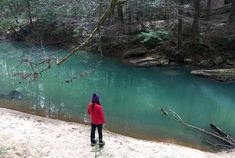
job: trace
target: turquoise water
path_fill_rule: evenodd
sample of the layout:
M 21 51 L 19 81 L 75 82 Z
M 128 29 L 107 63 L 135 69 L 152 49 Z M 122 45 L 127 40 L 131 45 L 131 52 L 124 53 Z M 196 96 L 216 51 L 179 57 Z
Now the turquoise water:
M 108 128 L 113 131 L 134 137 L 155 140 L 169 141 L 192 146 L 198 148 L 206 149 L 205 139 L 204 135 L 187 128 L 164 116 L 160 111 L 161 108 L 167 109 L 171 109 L 178 113 L 185 122 L 204 128 L 209 130 L 209 123 L 214 123 L 231 135 L 235 137 L 235 125 L 233 121 L 235 120 L 235 83 L 221 83 L 200 78 L 190 75 L 190 69 L 183 67 L 173 67 L 138 68 L 125 65 L 114 59 L 97 55 L 81 52 L 62 65 L 57 67 L 54 61 L 54 66 L 50 69 L 44 72 L 39 80 L 33 81 L 29 79 L 22 79 L 18 76 L 13 74 L 21 72 L 33 72 L 29 64 L 21 61 L 22 58 L 26 58 L 34 63 L 41 59 L 52 55 L 54 59 L 59 59 L 63 54 L 68 53 L 64 50 L 38 47 L 21 43 L 4 42 L 0 42 L 0 94 L 6 94 L 12 90 L 17 90 L 22 93 L 23 99 L 19 101 L 9 101 L 5 99 L 1 99 L 0 106 L 25 111 L 50 117 L 82 122 L 87 118 L 86 113 L 86 108 L 93 92 L 99 93 L 102 103 Z M 34 71 L 39 71 L 47 67 L 47 63 L 39 66 L 33 66 Z

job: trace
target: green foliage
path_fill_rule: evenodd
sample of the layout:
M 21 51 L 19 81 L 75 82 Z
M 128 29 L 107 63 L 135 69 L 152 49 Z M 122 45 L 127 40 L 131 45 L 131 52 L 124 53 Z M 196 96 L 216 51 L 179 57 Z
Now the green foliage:
M 167 39 L 171 38 L 171 34 L 172 36 L 171 32 L 168 31 L 161 28 L 161 29 L 156 30 L 147 32 L 142 32 L 138 34 L 137 34 L 136 38 L 137 36 L 137 40 L 138 40 L 142 43 L 149 45 L 153 45 L 158 43 L 162 41 L 169 40 Z
M 74 29 L 74 32 L 73 37 L 75 38 L 79 38 L 82 30 L 81 28 L 77 27 L 78 28 Z

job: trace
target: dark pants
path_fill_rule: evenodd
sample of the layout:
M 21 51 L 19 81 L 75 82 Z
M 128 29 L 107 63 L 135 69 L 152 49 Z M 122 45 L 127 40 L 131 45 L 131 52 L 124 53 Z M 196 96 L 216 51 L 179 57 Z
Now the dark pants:
M 95 138 L 95 134 L 96 128 L 98 128 L 99 142 L 100 143 L 102 143 L 102 124 L 97 125 L 93 124 L 91 124 L 91 136 L 90 134 L 91 143 L 96 143 Z

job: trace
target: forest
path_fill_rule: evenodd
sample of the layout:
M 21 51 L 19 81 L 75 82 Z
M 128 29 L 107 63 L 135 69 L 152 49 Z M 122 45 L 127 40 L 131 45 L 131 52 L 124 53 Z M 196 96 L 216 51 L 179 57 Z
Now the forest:
M 59 65 L 78 50 L 85 50 L 103 55 L 116 57 L 128 64 L 143 67 L 169 65 L 193 65 L 205 68 L 224 68 L 233 68 L 235 64 L 235 30 L 234 26 L 235 16 L 235 0 L 109 0 L 69 0 L 65 1 L 61 0 L 1 0 L 0 5 L 1 12 L 0 31 L 1 39 L 10 39 L 20 41 L 25 41 L 40 45 L 40 44 L 54 46 L 64 48 L 74 48 L 70 54 L 59 62 Z M 233 69 L 225 72 L 225 77 L 213 77 L 217 72 L 209 72 L 211 77 L 220 80 L 234 80 L 234 76 L 227 76 L 235 71 Z M 200 75 L 209 73 L 200 71 L 193 73 Z

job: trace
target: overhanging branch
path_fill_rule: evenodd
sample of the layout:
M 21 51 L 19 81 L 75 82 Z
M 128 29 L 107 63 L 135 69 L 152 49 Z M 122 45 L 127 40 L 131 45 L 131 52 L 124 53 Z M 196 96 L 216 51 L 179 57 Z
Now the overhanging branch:
M 99 20 L 95 28 L 89 37 L 82 43 L 77 47 L 71 50 L 69 54 L 67 55 L 56 64 L 59 65 L 60 65 L 67 60 L 72 56 L 81 48 L 88 44 L 90 41 L 94 36 L 100 29 L 101 24 L 105 22 L 106 20 L 107 19 L 112 16 L 113 13 L 115 8 L 117 5 L 119 1 L 117 0 L 111 0 L 110 4 L 108 8 L 106 10 L 102 15 Z

